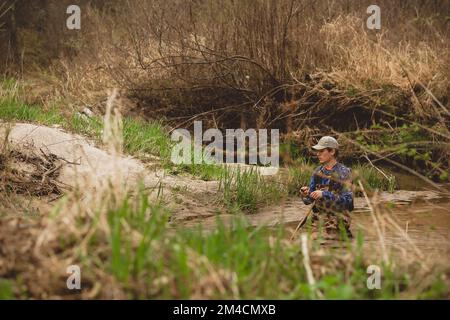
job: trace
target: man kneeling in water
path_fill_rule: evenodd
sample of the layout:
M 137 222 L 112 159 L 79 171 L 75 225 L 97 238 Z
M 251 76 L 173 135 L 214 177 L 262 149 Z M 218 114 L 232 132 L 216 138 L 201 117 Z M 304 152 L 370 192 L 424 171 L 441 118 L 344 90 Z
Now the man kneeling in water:
M 324 238 L 329 239 L 334 239 L 341 234 L 352 237 L 350 230 L 350 217 L 349 212 L 353 210 L 353 198 L 351 174 L 351 170 L 347 167 L 337 161 L 339 143 L 332 137 L 328 136 L 324 136 L 312 148 L 316 150 L 319 161 L 321 165 L 313 171 L 309 186 L 302 187 L 300 194 L 303 201 L 307 205 L 315 202 L 311 219 L 312 226 L 316 231 L 325 230 Z

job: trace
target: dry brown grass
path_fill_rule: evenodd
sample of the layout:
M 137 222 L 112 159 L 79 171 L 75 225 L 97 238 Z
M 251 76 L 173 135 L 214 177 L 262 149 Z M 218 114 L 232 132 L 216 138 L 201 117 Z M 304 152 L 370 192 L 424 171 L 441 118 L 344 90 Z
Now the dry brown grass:
M 204 115 L 209 121 L 214 114 L 219 125 L 230 123 L 251 125 L 256 120 L 256 106 L 263 105 L 271 109 L 264 125 L 273 122 L 280 113 L 279 104 L 312 92 L 307 88 L 299 87 L 296 80 L 303 82 L 308 78 L 323 79 L 345 91 L 354 89 L 371 94 L 382 90 L 384 95 L 416 92 L 408 100 L 412 105 L 411 113 L 435 118 L 446 113 L 422 86 L 426 87 L 445 106 L 448 101 L 449 82 L 448 30 L 439 11 L 445 11 L 445 4 L 427 6 L 418 2 L 382 2 L 383 20 L 381 31 L 370 31 L 365 28 L 365 4 L 356 1 L 345 3 L 330 1 L 315 3 L 300 0 L 264 1 L 231 3 L 227 1 L 182 2 L 174 0 L 145 3 L 132 1 L 123 6 L 120 13 L 106 9 L 102 11 L 88 6 L 84 11 L 84 28 L 77 40 L 78 54 L 61 59 L 52 67 L 57 77 L 50 81 L 57 88 L 56 92 L 77 105 L 99 103 L 107 87 L 113 85 L 123 89 L 142 109 L 173 118 L 188 117 L 210 110 L 219 109 Z M 298 106 L 290 111 L 293 115 L 299 112 Z
M 138 115 L 145 118 L 166 118 L 171 127 L 189 127 L 193 120 L 203 120 L 205 126 L 223 128 L 280 128 L 283 140 L 290 140 L 301 146 L 310 145 L 321 133 L 344 133 L 368 129 L 364 134 L 367 143 L 378 143 L 379 132 L 371 132 L 372 124 L 382 124 L 384 133 L 396 135 L 403 124 L 420 126 L 425 132 L 421 147 L 411 146 L 423 153 L 431 151 L 431 158 L 417 165 L 412 157 L 399 161 L 406 166 L 414 165 L 435 178 L 447 169 L 449 126 L 450 59 L 447 53 L 450 48 L 448 23 L 443 15 L 450 7 L 443 1 L 378 1 L 382 11 L 382 29 L 378 31 L 368 30 L 365 25 L 367 3 L 359 1 L 262 0 L 233 2 L 208 0 L 200 1 L 150 1 L 129 1 L 118 10 L 113 3 L 101 7 L 95 3 L 83 7 L 83 29 L 68 43 L 68 49 L 46 69 L 28 73 L 21 97 L 28 101 L 47 104 L 58 103 L 63 113 L 72 113 L 88 105 L 100 114 L 106 111 L 105 92 L 112 87 L 119 88 L 125 115 Z M 366 152 L 347 144 L 348 154 L 360 155 Z M 380 156 L 392 153 L 389 147 Z

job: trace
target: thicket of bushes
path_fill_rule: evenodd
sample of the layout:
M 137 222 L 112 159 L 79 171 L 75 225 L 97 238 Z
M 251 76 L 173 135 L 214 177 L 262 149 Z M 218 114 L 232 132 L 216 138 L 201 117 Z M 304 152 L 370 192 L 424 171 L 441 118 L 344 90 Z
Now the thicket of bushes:
M 10 58 L 20 67 L 15 69 L 28 75 L 25 79 L 32 79 L 29 99 L 41 102 L 57 99 L 76 108 L 89 104 L 101 108 L 107 87 L 119 87 L 128 101 L 123 108 L 144 117 L 165 117 L 172 126 L 189 127 L 195 117 L 220 128 L 281 128 L 284 141 L 291 141 L 302 149 L 319 135 L 326 133 L 344 136 L 356 143 L 345 143 L 344 156 L 380 158 L 387 158 L 427 173 L 431 177 L 439 177 L 448 167 L 449 145 L 449 114 L 450 71 L 448 15 L 450 4 L 445 1 L 378 1 L 382 17 L 382 30 L 367 30 L 366 25 L 368 3 L 364 1 L 346 1 L 266 0 L 230 2 L 226 0 L 172 1 L 82 1 L 82 29 L 78 31 L 64 30 L 67 2 L 47 0 L 25 5 L 28 1 L 21 1 L 5 17 L 15 16 L 16 28 L 14 38 L 9 31 L 10 44 L 15 43 L 17 51 L 22 52 L 19 60 Z M 380 134 L 397 136 L 400 129 L 406 132 L 406 140 L 382 142 L 382 149 L 366 149 L 371 145 L 379 143 Z M 418 139 L 409 139 L 415 132 L 410 128 L 421 127 Z M 417 153 L 403 152 L 405 145 Z M 39 13 L 30 16 L 30 10 Z

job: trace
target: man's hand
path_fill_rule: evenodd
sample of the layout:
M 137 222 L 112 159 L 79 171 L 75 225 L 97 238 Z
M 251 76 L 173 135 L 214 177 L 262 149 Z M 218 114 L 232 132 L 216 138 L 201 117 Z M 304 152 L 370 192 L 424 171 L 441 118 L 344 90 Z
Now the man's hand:
M 309 191 L 309 187 L 305 186 L 303 186 L 302 188 L 301 186 L 300 192 L 303 197 L 306 197 L 307 196 Z
M 320 190 L 315 190 L 317 191 L 313 191 L 310 195 L 310 197 L 314 199 L 315 200 L 317 200 L 323 197 L 323 192 Z

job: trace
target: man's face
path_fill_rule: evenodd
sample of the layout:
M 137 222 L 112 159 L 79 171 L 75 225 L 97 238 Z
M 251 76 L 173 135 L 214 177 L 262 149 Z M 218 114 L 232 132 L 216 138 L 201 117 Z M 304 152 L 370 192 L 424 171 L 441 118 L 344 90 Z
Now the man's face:
M 332 148 L 330 152 L 327 148 L 321 150 L 317 150 L 317 156 L 321 164 L 329 162 L 334 156 L 335 151 Z

